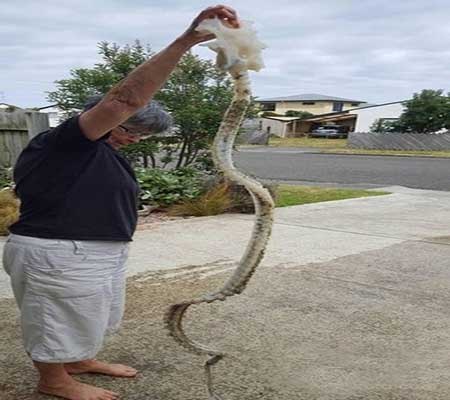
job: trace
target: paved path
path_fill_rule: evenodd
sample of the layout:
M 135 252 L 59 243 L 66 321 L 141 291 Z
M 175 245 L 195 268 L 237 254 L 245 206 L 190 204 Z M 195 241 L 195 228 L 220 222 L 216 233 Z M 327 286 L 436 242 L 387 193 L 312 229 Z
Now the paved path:
M 450 192 L 415 190 L 399 187 L 383 188 L 394 193 L 384 196 L 337 201 L 282 208 L 277 209 L 273 234 L 264 262 L 265 265 L 275 266 L 284 263 L 300 264 L 327 261 L 338 257 L 381 248 L 408 240 L 425 240 L 429 237 L 444 236 L 450 233 Z M 213 263 L 224 268 L 237 261 L 243 252 L 251 231 L 253 216 L 241 214 L 227 214 L 214 217 L 195 218 L 158 224 L 152 229 L 136 232 L 130 254 L 128 271 L 131 276 L 147 271 L 174 269 L 187 266 Z M 6 274 L 0 269 L 0 297 L 12 297 Z M 1 250 L 4 239 L 0 243 Z
M 218 365 L 214 374 L 218 389 L 225 399 L 306 400 L 447 400 L 450 396 L 450 193 L 392 187 L 393 195 L 291 207 L 277 210 L 274 234 L 263 263 L 245 293 L 226 302 L 193 308 L 187 315 L 189 335 L 196 340 L 226 352 L 229 356 Z M 218 217 L 201 218 L 163 223 L 149 230 L 137 232 L 132 248 L 129 268 L 128 305 L 122 331 L 108 341 L 100 356 L 114 362 L 131 363 L 142 372 L 137 380 L 113 380 L 103 377 L 82 377 L 84 381 L 119 391 L 126 400 L 206 400 L 202 371 L 202 360 L 184 351 L 165 334 L 162 318 L 168 305 L 217 288 L 226 279 L 245 247 L 252 226 L 252 215 L 223 215 Z M 33 394 L 36 377 L 22 349 L 14 301 L 7 298 L 0 301 L 0 397 L 4 400 L 42 400 L 50 398 Z M 3 297 L 10 296 L 3 284 Z

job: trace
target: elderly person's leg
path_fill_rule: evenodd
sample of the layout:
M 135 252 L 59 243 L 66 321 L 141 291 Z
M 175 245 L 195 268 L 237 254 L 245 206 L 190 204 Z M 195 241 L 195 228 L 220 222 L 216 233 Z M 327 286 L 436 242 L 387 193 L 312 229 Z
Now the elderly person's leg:
M 135 377 L 138 371 L 131 367 L 125 365 L 119 364 L 111 364 L 94 359 L 82 361 L 71 363 L 65 363 L 64 366 L 67 372 L 70 374 L 95 373 L 108 375 L 116 377 Z
M 118 398 L 118 394 L 104 389 L 99 388 L 79 382 L 72 378 L 67 372 L 63 364 L 53 364 L 37 362 L 33 362 L 40 375 L 38 390 L 43 393 L 57 396 L 71 400 L 113 400 Z
M 73 400 L 98 400 L 109 399 L 110 392 L 77 382 L 68 373 L 98 372 L 110 375 L 131 377 L 137 373 L 134 369 L 120 365 L 102 363 L 93 359 L 102 346 L 104 335 L 108 328 L 113 297 L 113 276 L 124 255 L 123 245 L 104 245 L 88 255 L 79 242 L 42 239 L 11 235 L 5 246 L 3 264 L 10 277 L 16 300 L 21 313 L 21 322 L 25 349 L 39 371 L 41 378 L 38 390 L 48 393 L 52 393 Z M 78 392 L 83 393 L 81 397 L 74 394 Z
M 112 271 L 111 278 L 111 291 L 112 295 L 109 310 L 109 314 L 106 331 L 106 335 L 110 335 L 116 332 L 120 326 L 124 312 L 125 305 L 126 285 L 126 263 L 128 256 L 128 245 L 125 245 L 117 261 L 119 261 Z M 116 377 L 134 377 L 138 371 L 131 367 L 120 364 L 110 364 L 94 359 L 68 363 L 65 364 L 66 371 L 71 374 L 96 373 L 108 375 Z M 89 254 L 89 244 L 84 244 L 85 250 Z

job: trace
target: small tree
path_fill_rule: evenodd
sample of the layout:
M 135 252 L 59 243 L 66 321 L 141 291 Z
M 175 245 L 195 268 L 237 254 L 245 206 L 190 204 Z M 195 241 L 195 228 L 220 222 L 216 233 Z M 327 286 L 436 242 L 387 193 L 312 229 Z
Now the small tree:
M 164 104 L 174 117 L 176 133 L 179 139 L 177 145 L 166 149 L 165 157 L 169 158 L 176 154 L 177 158 L 175 169 L 193 164 L 200 155 L 204 156 L 208 150 L 222 119 L 223 114 L 231 101 L 232 93 L 231 81 L 226 74 L 217 70 L 210 60 L 201 60 L 198 56 L 188 53 L 183 56 L 164 87 L 155 97 L 159 101 Z
M 210 165 L 207 154 L 213 137 L 219 127 L 223 114 L 232 98 L 232 83 L 226 74 L 217 70 L 211 61 L 203 60 L 191 53 L 186 53 L 182 58 L 164 86 L 155 96 L 174 117 L 175 126 L 171 137 L 162 138 L 154 137 L 147 142 L 129 146 L 124 152 L 132 159 L 144 158 L 144 164 L 155 166 L 159 161 L 164 167 L 169 165 L 179 168 L 194 164 L 198 161 L 205 165 Z M 138 40 L 132 45 L 120 46 L 102 41 L 98 46 L 102 61 L 91 68 L 72 69 L 70 78 L 56 81 L 56 90 L 48 93 L 49 100 L 58 104 L 68 115 L 81 110 L 87 98 L 92 95 L 104 94 L 136 67 L 153 54 L 150 47 L 144 48 Z M 256 116 L 256 111 L 254 105 L 249 108 L 248 116 Z
M 450 95 L 444 95 L 442 90 L 424 90 L 420 93 L 415 93 L 412 100 L 405 102 L 406 109 L 397 121 L 393 125 L 396 131 L 420 133 L 430 133 L 438 131 L 442 129 L 450 129 Z
M 153 54 L 149 46 L 144 48 L 137 39 L 134 44 L 121 47 L 114 43 L 102 42 L 98 43 L 98 52 L 102 58 L 102 62 L 98 63 L 92 68 L 78 68 L 70 71 L 70 78 L 55 81 L 57 89 L 52 92 L 48 92 L 48 99 L 52 102 L 57 104 L 68 115 L 74 112 L 80 111 L 88 98 L 94 95 L 102 95 L 109 91 L 114 85 L 122 79 L 130 72 Z
M 393 132 L 396 122 L 397 121 L 387 120 L 381 118 L 376 120 L 375 120 L 373 124 L 370 127 L 369 133 L 386 133 Z

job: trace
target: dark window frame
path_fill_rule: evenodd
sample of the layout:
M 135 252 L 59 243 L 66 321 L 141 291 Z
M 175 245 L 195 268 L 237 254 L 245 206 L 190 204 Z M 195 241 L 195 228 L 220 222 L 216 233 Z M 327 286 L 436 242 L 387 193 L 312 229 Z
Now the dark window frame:
M 332 111 L 335 112 L 339 112 L 343 111 L 344 106 L 344 102 L 334 101 L 333 104 Z
M 262 111 L 275 111 L 276 109 L 276 104 L 275 102 L 273 102 L 268 103 L 261 103 L 261 107 Z

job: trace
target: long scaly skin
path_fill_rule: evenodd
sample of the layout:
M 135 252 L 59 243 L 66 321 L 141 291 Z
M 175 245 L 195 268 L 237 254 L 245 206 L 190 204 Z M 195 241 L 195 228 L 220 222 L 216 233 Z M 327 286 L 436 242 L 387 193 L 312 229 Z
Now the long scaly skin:
M 219 396 L 213 392 L 212 385 L 211 367 L 225 356 L 221 352 L 210 349 L 189 339 L 183 331 L 182 320 L 185 313 L 189 306 L 202 303 L 209 303 L 219 300 L 223 301 L 228 297 L 242 293 L 263 257 L 264 253 L 272 228 L 274 203 L 269 191 L 256 180 L 235 169 L 232 159 L 233 144 L 250 101 L 250 83 L 247 71 L 241 71 L 237 65 L 229 69 L 229 71 L 234 80 L 234 97 L 226 112 L 223 120 L 216 135 L 213 147 L 213 157 L 216 168 L 223 172 L 226 177 L 235 182 L 244 186 L 251 195 L 255 206 L 255 220 L 252 234 L 246 249 L 236 269 L 232 275 L 220 290 L 202 296 L 196 299 L 171 306 L 165 316 L 165 321 L 171 335 L 177 342 L 188 350 L 199 355 L 205 355 L 211 357 L 205 362 L 206 381 L 210 400 L 221 400 Z

